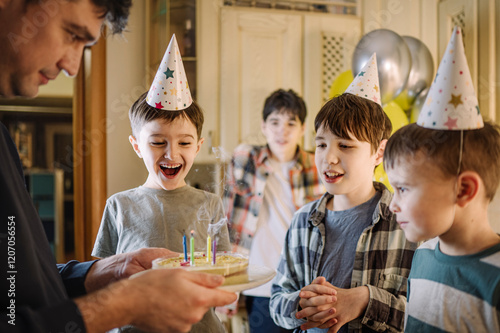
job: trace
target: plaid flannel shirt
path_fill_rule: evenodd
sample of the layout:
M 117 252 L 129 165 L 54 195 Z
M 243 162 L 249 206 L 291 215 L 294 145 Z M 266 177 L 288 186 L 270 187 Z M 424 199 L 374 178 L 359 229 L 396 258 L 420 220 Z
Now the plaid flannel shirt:
M 228 171 L 223 201 L 229 224 L 230 239 L 240 252 L 249 252 L 251 245 L 252 239 L 257 229 L 257 223 L 259 211 L 262 205 L 263 196 L 267 178 L 272 169 L 268 160 L 271 153 L 267 146 L 254 146 L 246 144 L 241 144 L 235 149 Z M 295 164 L 289 173 L 293 202 L 297 210 L 308 202 L 316 200 L 321 197 L 325 190 L 319 178 L 314 159 L 314 154 L 298 149 L 295 158 Z
M 351 283 L 351 287 L 368 286 L 370 299 L 363 316 L 354 320 L 349 323 L 349 332 L 362 332 L 364 327 L 377 332 L 403 332 L 408 277 L 414 252 L 417 248 L 417 244 L 406 241 L 405 235 L 395 220 L 395 215 L 388 209 L 392 196 L 383 184 L 374 182 L 375 189 L 382 192 L 381 198 L 372 216 L 372 225 L 364 230 L 357 243 Z M 302 288 L 310 284 L 318 275 L 321 258 L 324 249 L 326 204 L 333 196 L 327 192 L 322 198 L 303 207 L 296 212 L 286 238 L 276 275 L 273 281 L 270 308 L 271 315 L 278 325 L 288 329 L 296 329 L 295 332 L 302 332 L 299 326 L 307 321 L 296 319 L 295 315 L 299 306 L 299 293 Z M 345 238 L 346 242 L 355 240 Z

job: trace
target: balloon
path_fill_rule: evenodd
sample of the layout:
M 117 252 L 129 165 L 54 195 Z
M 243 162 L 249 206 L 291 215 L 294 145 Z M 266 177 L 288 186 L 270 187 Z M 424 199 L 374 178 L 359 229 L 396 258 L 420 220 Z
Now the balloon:
M 338 95 L 343 94 L 353 80 L 354 78 L 351 70 L 347 70 L 339 74 L 334 80 L 330 88 L 329 97 L 330 99 Z
M 391 101 L 382 107 L 390 120 L 392 124 L 392 131 L 391 135 L 397 130 L 405 125 L 409 124 L 408 118 L 402 108 L 395 102 Z M 374 180 L 382 183 L 393 193 L 393 189 L 390 184 L 386 173 L 384 169 L 382 163 L 375 168 L 374 175 Z
M 406 43 L 410 51 L 412 63 L 407 83 L 403 92 L 409 107 L 413 104 L 420 93 L 426 89 L 429 88 L 433 80 L 434 70 L 434 66 L 432 56 L 428 48 L 419 40 L 410 36 L 403 36 L 402 38 Z M 403 108 L 403 109 L 407 110 L 410 108 Z
M 352 70 L 353 74 L 357 74 L 375 51 L 376 53 L 382 104 L 392 101 L 395 97 L 401 93 L 405 87 L 408 79 L 411 67 L 411 56 L 408 47 L 403 38 L 393 31 L 385 29 L 379 29 L 370 32 L 362 37 L 356 46 L 353 54 L 352 65 Z
M 412 123 L 417 122 L 419 115 L 421 109 L 426 100 L 429 89 L 426 89 L 418 95 L 410 111 L 410 122 Z
M 408 101 L 408 93 L 406 89 L 400 93 L 393 101 L 397 104 L 405 111 L 406 111 L 412 108 Z
M 380 163 L 375 169 L 374 175 L 374 179 L 375 181 L 383 183 L 391 192 L 394 192 L 392 187 L 389 182 L 388 178 L 383 166 L 383 163 Z
M 400 128 L 408 124 L 409 124 L 409 122 L 408 118 L 403 110 L 398 104 L 393 101 L 387 103 L 383 108 L 390 120 L 392 124 L 392 131 L 391 135 L 393 133 Z

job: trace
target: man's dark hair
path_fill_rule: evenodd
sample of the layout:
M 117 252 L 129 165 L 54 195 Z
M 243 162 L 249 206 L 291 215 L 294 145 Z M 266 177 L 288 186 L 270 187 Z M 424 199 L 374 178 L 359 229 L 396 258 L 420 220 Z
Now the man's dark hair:
M 269 115 L 275 111 L 278 111 L 278 113 L 286 113 L 298 116 L 301 123 L 304 124 L 305 119 L 307 114 L 305 102 L 297 93 L 290 89 L 291 90 L 286 91 L 282 89 L 279 89 L 266 98 L 264 105 L 263 114 L 263 119 L 265 122 Z
M 122 33 L 126 27 L 128 20 L 130 9 L 132 2 L 131 0 L 92 0 L 90 1 L 98 7 L 105 9 L 105 21 L 107 22 L 108 26 L 113 34 Z
M 102 9 L 102 14 L 101 18 L 104 17 L 107 24 L 113 34 L 121 33 L 125 30 L 128 20 L 130 9 L 132 5 L 132 0 L 88 0 L 92 3 L 99 9 Z M 26 4 L 32 4 L 43 1 L 41 0 L 26 0 Z M 69 1 L 78 1 L 76 0 L 66 0 Z

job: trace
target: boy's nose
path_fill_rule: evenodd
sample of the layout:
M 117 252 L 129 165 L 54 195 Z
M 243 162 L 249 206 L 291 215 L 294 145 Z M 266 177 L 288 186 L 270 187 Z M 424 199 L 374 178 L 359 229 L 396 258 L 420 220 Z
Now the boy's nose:
M 164 156 L 165 158 L 173 160 L 175 159 L 177 152 L 174 148 L 170 147 L 166 149 Z
M 390 203 L 389 208 L 391 212 L 396 213 L 400 211 L 395 199 L 394 200 L 394 196 Z
M 337 154 L 332 150 L 331 149 L 328 153 L 327 158 L 328 164 L 332 164 L 335 165 L 339 163 L 339 159 Z

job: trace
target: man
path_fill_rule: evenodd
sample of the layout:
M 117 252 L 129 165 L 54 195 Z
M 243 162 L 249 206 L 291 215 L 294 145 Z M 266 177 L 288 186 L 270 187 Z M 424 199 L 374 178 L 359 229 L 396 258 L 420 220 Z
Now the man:
M 0 332 L 100 332 L 128 324 L 152 331 L 188 331 L 192 324 L 200 320 L 210 307 L 232 303 L 237 295 L 213 289 L 221 284 L 223 279 L 204 274 L 188 273 L 182 270 L 150 270 L 130 279 L 125 278 L 151 267 L 152 258 L 171 255 L 167 249 L 146 249 L 93 262 L 80 263 L 73 261 L 57 267 L 38 216 L 25 187 L 19 156 L 6 128 L 0 124 L 0 195 L 1 309 Z M 39 86 L 56 77 L 62 71 L 75 76 L 79 66 L 83 48 L 97 42 L 104 22 L 108 23 L 114 32 L 122 32 L 127 20 L 130 1 L 104 0 L 44 0 L 40 1 L 0 0 L 0 96 L 8 97 L 21 96 L 31 97 L 37 94 Z

